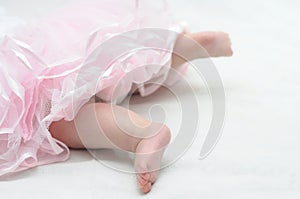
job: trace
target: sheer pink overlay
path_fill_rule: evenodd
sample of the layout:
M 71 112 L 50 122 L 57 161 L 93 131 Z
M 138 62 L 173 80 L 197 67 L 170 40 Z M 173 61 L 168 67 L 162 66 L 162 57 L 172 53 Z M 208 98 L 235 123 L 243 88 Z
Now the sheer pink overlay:
M 164 2 L 157 1 L 150 6 L 150 1 L 118 0 L 103 0 L 93 2 L 78 4 L 67 7 L 34 23 L 20 27 L 11 35 L 6 35 L 0 38 L 0 176 L 8 173 L 15 172 L 41 165 L 66 160 L 69 155 L 69 150 L 66 145 L 51 137 L 48 130 L 50 123 L 61 119 L 72 120 L 78 111 L 92 96 L 96 95 L 105 101 L 112 101 L 129 93 L 133 85 L 138 86 L 141 95 L 145 96 L 154 92 L 159 86 L 146 86 L 144 82 L 151 81 L 172 85 L 179 77 L 167 75 L 170 68 L 171 54 L 165 51 L 145 50 L 117 61 L 108 67 L 101 64 L 101 59 L 97 60 L 96 67 L 106 76 L 100 77 L 93 74 L 93 67 L 89 69 L 89 76 L 82 76 L 78 82 L 80 68 L 90 53 L 104 41 L 117 34 L 137 29 L 152 27 L 181 31 L 168 12 Z M 169 35 L 157 35 L 156 38 L 139 38 L 139 41 L 129 41 L 123 45 L 131 45 L 135 42 L 146 44 L 150 42 L 155 42 L 162 48 L 172 51 L 177 37 Z M 94 77 L 99 85 L 94 90 L 89 87 Z M 116 96 L 112 91 L 117 80 L 119 84 Z M 186 67 L 182 65 L 181 72 L 185 71 Z M 146 64 L 155 66 L 139 67 Z

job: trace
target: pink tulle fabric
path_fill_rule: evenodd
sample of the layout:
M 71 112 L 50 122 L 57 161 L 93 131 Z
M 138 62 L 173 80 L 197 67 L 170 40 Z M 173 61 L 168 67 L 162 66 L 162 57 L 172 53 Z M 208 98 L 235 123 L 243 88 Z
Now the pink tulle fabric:
M 101 57 L 96 59 L 88 70 L 88 74 L 82 73 L 80 69 L 92 52 L 103 42 L 115 35 L 127 31 L 151 27 L 180 31 L 182 30 L 173 20 L 168 12 L 164 1 L 156 1 L 152 5 L 149 1 L 119 0 L 103 0 L 94 2 L 78 3 L 60 10 L 36 22 L 17 28 L 14 34 L 0 38 L 0 176 L 34 167 L 40 165 L 66 160 L 69 156 L 69 149 L 65 144 L 53 138 L 48 130 L 51 123 L 62 119 L 73 120 L 79 109 L 95 95 L 108 102 L 119 101 L 130 92 L 134 86 L 138 88 L 141 95 L 145 96 L 154 92 L 159 86 L 151 86 L 144 84 L 149 81 L 171 85 L 177 81 L 179 77 L 169 75 L 171 54 L 163 51 L 148 50 L 139 52 L 120 60 L 108 66 L 101 64 Z M 129 40 L 121 45 L 146 44 L 155 41 L 157 46 L 172 51 L 177 37 L 170 35 L 157 35 L 155 39 L 147 37 L 136 40 Z M 183 74 L 187 66 L 182 66 L 181 71 Z M 140 67 L 140 66 L 146 64 L 155 66 Z M 115 88 L 116 82 L 118 82 L 117 91 Z M 99 72 L 104 75 L 99 78 Z M 81 74 L 80 79 L 77 74 Z

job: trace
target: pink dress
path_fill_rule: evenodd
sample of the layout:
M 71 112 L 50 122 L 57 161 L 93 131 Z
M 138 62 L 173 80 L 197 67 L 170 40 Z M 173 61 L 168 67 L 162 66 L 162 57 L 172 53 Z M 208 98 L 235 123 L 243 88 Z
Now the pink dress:
M 72 121 L 79 109 L 95 95 L 108 102 L 124 97 L 130 92 L 133 86 L 138 86 L 142 97 L 154 92 L 159 86 L 145 86 L 145 82 L 152 81 L 170 85 L 179 80 L 178 76 L 169 76 L 171 54 L 164 51 L 151 50 L 141 51 L 126 57 L 126 59 L 119 59 L 110 65 L 103 65 L 103 59 L 111 53 L 111 49 L 98 55 L 95 51 L 99 45 L 116 35 L 125 32 L 145 28 L 159 28 L 181 32 L 181 28 L 175 23 L 168 12 L 164 1 L 155 1 L 152 6 L 148 0 L 137 1 L 131 0 L 102 0 L 69 6 L 32 24 L 17 28 L 13 35 L 5 35 L 0 38 L 0 176 L 45 164 L 66 160 L 69 156 L 69 149 L 65 144 L 53 138 L 48 129 L 51 122 L 63 119 Z M 137 39 L 123 40 L 122 46 L 155 44 L 157 46 L 172 51 L 177 37 L 171 34 L 158 34 L 151 37 L 146 35 Z M 117 81 L 119 83 L 115 93 L 113 91 Z M 180 71 L 184 73 L 186 66 L 182 66 Z M 144 64 L 155 66 L 140 67 Z M 82 66 L 85 66 L 86 71 L 81 71 Z M 99 77 L 99 72 L 104 75 Z

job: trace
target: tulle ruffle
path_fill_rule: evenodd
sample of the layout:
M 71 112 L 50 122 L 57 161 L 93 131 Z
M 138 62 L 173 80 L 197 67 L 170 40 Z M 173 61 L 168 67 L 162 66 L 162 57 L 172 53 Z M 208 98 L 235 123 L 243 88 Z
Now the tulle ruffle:
M 170 73 L 171 52 L 177 38 L 172 34 L 156 34 L 155 38 L 139 35 L 135 38 L 124 40 L 119 44 L 125 46 L 146 46 L 154 44 L 170 52 L 149 49 L 126 55 L 109 65 L 103 64 L 105 57 L 109 57 L 113 51 L 108 50 L 92 60 L 91 58 L 97 47 L 110 38 L 121 33 L 142 28 L 158 28 L 181 31 L 168 12 L 164 1 L 156 1 L 152 5 L 149 1 L 117 0 L 103 0 L 78 4 L 70 6 L 32 24 L 18 28 L 13 35 L 3 36 L 0 40 L 0 153 L 0 176 L 9 173 L 19 171 L 44 164 L 66 160 L 70 154 L 67 146 L 52 137 L 48 129 L 52 122 L 64 119 L 69 121 L 73 119 L 81 107 L 96 95 L 104 101 L 117 103 L 130 93 L 134 87 L 138 88 L 140 95 L 145 96 L 157 91 L 160 84 L 173 85 L 180 77 Z M 184 73 L 186 66 L 182 66 L 180 71 Z M 147 84 L 147 82 L 156 82 L 157 84 Z

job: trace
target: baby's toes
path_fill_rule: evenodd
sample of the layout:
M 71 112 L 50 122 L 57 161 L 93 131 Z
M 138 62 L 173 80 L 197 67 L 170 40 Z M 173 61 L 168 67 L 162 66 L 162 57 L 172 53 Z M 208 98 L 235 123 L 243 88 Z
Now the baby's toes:
M 141 191 L 145 194 L 151 191 L 152 186 L 151 182 L 148 182 L 142 189 L 141 187 Z
M 139 187 L 142 188 L 150 181 L 144 179 L 141 175 L 137 175 L 137 182 Z
M 231 41 L 229 35 L 226 33 L 221 32 L 217 34 L 219 35 L 218 36 L 216 42 L 216 49 L 218 49 L 217 55 L 220 56 L 231 56 L 233 55 L 233 51 L 231 47 Z
M 156 170 L 155 172 L 151 172 L 150 175 L 149 181 L 153 184 L 156 182 L 158 173 Z
M 143 193 L 147 193 L 151 190 L 152 186 L 152 185 L 156 180 L 156 174 L 152 172 L 153 173 L 145 173 L 139 174 L 137 175 L 137 179 L 138 185 Z
M 151 189 L 152 182 L 150 181 L 151 177 L 149 173 L 139 173 L 141 174 L 137 174 L 137 182 L 139 187 L 143 193 L 148 193 Z

